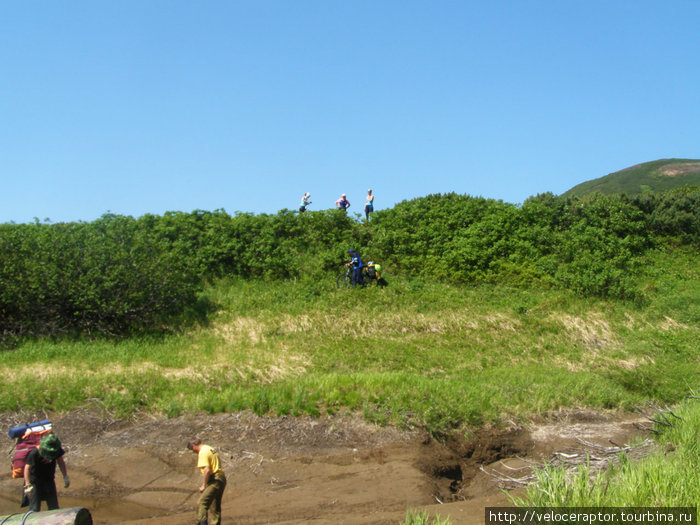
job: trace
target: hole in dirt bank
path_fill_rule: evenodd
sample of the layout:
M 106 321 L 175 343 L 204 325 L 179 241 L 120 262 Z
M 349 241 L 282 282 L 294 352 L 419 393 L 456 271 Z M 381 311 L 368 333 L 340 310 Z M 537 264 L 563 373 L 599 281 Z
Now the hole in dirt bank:
M 463 479 L 462 469 L 460 465 L 454 465 L 442 466 L 435 470 L 433 474 L 435 478 L 439 478 L 443 479 L 447 482 L 449 482 L 449 490 L 451 494 L 456 494 L 460 490 Z
M 534 443 L 529 433 L 523 429 L 492 429 L 482 429 L 469 436 L 457 433 L 449 436 L 442 440 L 426 443 L 419 467 L 432 478 L 434 486 L 434 496 L 443 502 L 467 499 L 463 492 L 480 471 L 480 467 L 504 459 L 528 455 L 534 448 Z
M 534 443 L 529 432 L 523 429 L 519 428 L 510 430 L 496 429 L 486 429 L 480 430 L 470 437 L 459 435 L 452 436 L 446 445 L 467 462 L 477 464 L 487 464 L 518 455 L 528 454 L 534 447 Z

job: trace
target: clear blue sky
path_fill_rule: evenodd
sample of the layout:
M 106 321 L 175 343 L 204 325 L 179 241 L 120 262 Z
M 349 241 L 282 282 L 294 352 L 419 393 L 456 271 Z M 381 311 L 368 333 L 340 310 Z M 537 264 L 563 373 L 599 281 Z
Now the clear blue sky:
M 286 0 L 208 1 L 146 0 L 44 1 L 6 0 L 0 6 L 0 222 L 93 220 L 107 212 L 136 216 L 198 209 L 269 213 L 296 208 L 304 191 L 312 193 L 311 210 L 328 209 L 343 191 L 359 213 L 367 187 L 374 190 L 378 210 L 406 199 L 449 191 L 517 203 L 546 190 L 558 194 L 579 183 L 642 162 L 671 157 L 700 158 L 700 2 L 696 0 L 478 0 Z

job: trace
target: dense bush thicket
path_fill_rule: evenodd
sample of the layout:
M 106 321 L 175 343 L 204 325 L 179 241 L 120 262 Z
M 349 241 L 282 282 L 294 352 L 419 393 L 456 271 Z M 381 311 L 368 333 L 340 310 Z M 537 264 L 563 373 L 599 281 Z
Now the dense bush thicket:
M 89 223 L 0 225 L 0 332 L 5 338 L 27 335 L 54 335 L 79 332 L 88 333 L 120 334 L 152 329 L 195 302 L 199 277 L 169 250 L 168 245 L 141 222 L 122 216 L 106 215 L 99 220 Z
M 564 200 L 547 193 L 530 198 L 520 207 L 502 202 L 453 194 L 436 195 L 401 203 L 392 209 L 377 213 L 372 248 L 390 261 L 392 266 L 431 277 L 446 278 L 462 282 L 509 282 L 513 284 L 530 284 L 536 281 L 564 286 L 586 295 L 626 297 L 633 293 L 631 281 L 637 258 L 649 245 L 650 239 L 644 215 L 637 206 L 620 197 L 608 197 L 597 194 L 591 198 Z
M 380 260 L 390 272 L 462 283 L 496 282 L 569 288 L 583 295 L 633 299 L 636 295 L 635 274 L 645 250 L 662 240 L 696 244 L 700 242 L 700 188 L 688 187 L 664 193 L 636 197 L 592 195 L 581 198 L 559 198 L 549 193 L 532 197 L 520 206 L 488 199 L 453 194 L 436 194 L 400 203 L 393 208 L 374 213 L 371 223 L 360 222 L 336 210 L 298 214 L 285 209 L 274 215 L 231 214 L 222 211 L 146 215 L 137 219 L 109 214 L 91 223 L 0 225 L 0 332 L 3 336 L 52 335 L 71 332 L 121 334 L 153 329 L 176 320 L 194 302 L 202 281 L 226 275 L 266 279 L 307 278 L 316 282 L 344 262 L 348 247 L 358 248 L 366 259 Z
M 677 237 L 680 242 L 687 243 L 697 243 L 700 239 L 700 187 L 694 186 L 688 186 L 662 193 L 650 194 L 644 194 L 636 197 L 632 202 L 645 214 L 645 221 L 649 230 L 660 236 Z
M 166 243 L 171 253 L 188 264 L 197 274 L 205 278 L 233 275 L 249 278 L 288 278 L 301 276 L 305 272 L 319 272 L 339 265 L 343 260 L 343 254 L 349 244 L 361 244 L 366 241 L 358 224 L 344 213 L 333 210 L 301 214 L 284 209 L 275 215 L 236 214 L 232 216 L 221 210 L 213 212 L 197 211 L 190 213 L 167 213 L 163 216 L 146 215 L 136 221 L 153 231 L 155 236 Z

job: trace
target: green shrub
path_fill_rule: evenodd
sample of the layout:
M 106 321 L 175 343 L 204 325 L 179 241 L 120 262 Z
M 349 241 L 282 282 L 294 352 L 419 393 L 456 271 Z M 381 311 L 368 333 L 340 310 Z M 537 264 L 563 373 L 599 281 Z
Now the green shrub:
M 496 201 L 453 194 L 437 195 L 401 202 L 394 209 L 377 212 L 373 222 L 374 234 L 370 242 L 371 250 L 394 268 L 428 277 L 461 283 L 504 282 L 518 286 L 540 285 L 570 288 L 582 295 L 634 299 L 638 297 L 634 279 L 640 256 L 650 245 L 645 217 L 641 210 L 621 196 L 606 196 L 595 194 L 582 199 L 558 199 L 550 194 L 539 195 L 529 199 L 520 207 Z
M 196 303 L 197 277 L 153 234 L 131 218 L 105 214 L 100 220 L 90 223 L 0 225 L 0 312 L 0 328 L 5 336 L 53 336 L 78 332 L 116 335 L 154 329 L 183 311 L 187 305 Z
M 0 334 L 5 338 L 72 333 L 123 334 L 159 328 L 207 310 L 195 299 L 204 282 L 232 276 L 248 279 L 301 280 L 308 284 L 304 295 L 310 298 L 320 295 L 318 283 L 338 270 L 351 246 L 359 250 L 364 259 L 381 262 L 385 275 L 403 276 L 417 287 L 428 281 L 476 285 L 487 283 L 524 287 L 569 289 L 582 296 L 644 301 L 638 276 L 650 248 L 683 244 L 695 250 L 700 239 L 700 190 L 693 186 L 660 194 L 639 196 L 633 199 L 620 195 L 591 194 L 581 198 L 558 198 L 549 193 L 531 197 L 520 206 L 494 200 L 455 194 L 435 194 L 399 203 L 392 208 L 375 212 L 372 223 L 363 223 L 337 210 L 297 213 L 286 209 L 274 214 L 227 213 L 223 211 L 168 212 L 162 216 L 146 215 L 138 219 L 108 214 L 91 223 L 0 225 Z
M 644 213 L 648 229 L 658 235 L 679 238 L 684 242 L 697 244 L 700 239 L 700 186 L 685 186 L 680 188 L 661 193 L 640 195 L 634 198 L 633 203 Z

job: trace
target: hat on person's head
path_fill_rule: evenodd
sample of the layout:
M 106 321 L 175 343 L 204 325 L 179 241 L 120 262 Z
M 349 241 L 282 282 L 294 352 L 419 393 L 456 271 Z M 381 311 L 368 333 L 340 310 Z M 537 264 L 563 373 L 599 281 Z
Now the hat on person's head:
M 340 196 L 345 197 L 346 197 L 346 194 L 344 193 Z
M 350 249 L 349 248 L 348 253 L 356 253 L 354 249 Z
M 39 447 L 39 454 L 45 459 L 51 461 L 56 459 L 61 456 L 63 452 L 59 438 L 54 433 L 50 433 L 43 436 L 41 439 Z

